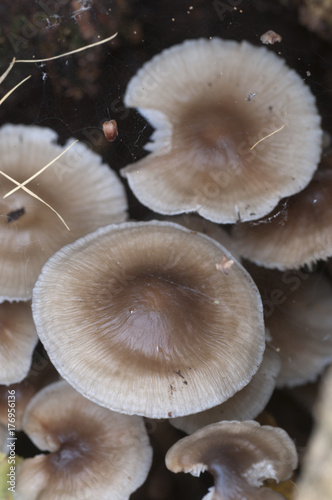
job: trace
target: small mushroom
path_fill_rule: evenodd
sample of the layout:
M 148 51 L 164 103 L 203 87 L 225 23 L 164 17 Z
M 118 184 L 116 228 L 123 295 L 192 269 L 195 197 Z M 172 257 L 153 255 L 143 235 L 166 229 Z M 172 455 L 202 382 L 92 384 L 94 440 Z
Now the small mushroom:
M 32 288 L 44 263 L 56 250 L 103 225 L 126 220 L 127 203 L 124 189 L 117 176 L 109 167 L 101 162 L 101 158 L 79 142 L 45 171 L 25 186 L 46 202 L 63 217 L 70 228 L 69 232 L 57 217 L 49 208 L 21 189 L 4 199 L 5 195 L 17 186 L 0 174 L 0 209 L 1 219 L 0 232 L 2 244 L 0 254 L 0 272 L 1 276 L 0 301 L 30 300 Z M 13 125 L 4 125 L 0 130 L 1 171 L 20 183 L 24 182 L 61 153 L 64 148 L 56 143 L 58 135 L 50 129 L 35 126 Z
M 265 336 L 260 296 L 250 276 L 225 248 L 207 236 L 169 222 L 152 221 L 144 223 L 124 223 L 103 228 L 60 250 L 45 265 L 33 291 L 33 313 L 37 331 L 53 363 L 63 377 L 80 392 L 95 402 L 116 411 L 147 416 L 153 418 L 169 418 L 204 410 L 225 401 L 249 382 L 261 363 L 265 344 Z M 217 270 L 216 265 L 224 256 L 235 261 L 227 275 Z
M 204 498 L 204 500 L 275 500 L 285 498 L 267 488 L 261 487 L 266 479 L 273 479 L 278 482 L 288 479 L 297 465 L 297 453 L 293 442 L 283 429 L 267 426 L 261 426 L 255 421 L 232 421 L 213 424 L 197 431 L 193 434 L 182 439 L 170 448 L 166 456 L 166 467 L 176 473 L 181 472 L 190 473 L 195 476 L 199 476 L 201 472 L 208 471 L 213 475 L 215 485 Z
M 65 382 L 61 381 L 44 388 L 29 402 L 23 421 L 23 429 L 37 447 L 41 450 L 50 452 L 23 461 L 18 468 L 15 500 L 75 500 L 79 499 L 118 500 L 128 500 L 130 496 L 145 480 L 151 465 L 152 452 L 143 421 L 140 417 L 118 414 L 96 405 L 79 394 Z
M 265 349 L 263 360 L 260 366 L 248 385 L 234 395 L 222 404 L 204 411 L 178 418 L 170 419 L 171 425 L 189 434 L 190 434 L 207 425 L 221 421 L 230 420 L 246 420 L 256 418 L 265 408 L 275 388 L 277 377 L 280 371 L 281 362 L 279 356 L 270 346 Z
M 22 381 L 28 373 L 31 364 L 33 351 L 38 341 L 38 337 L 33 320 L 30 303 L 21 302 L 15 303 L 4 302 L 0 304 L 0 384 L 8 385 Z
M 282 197 L 289 196 L 303 189 L 308 183 L 317 167 L 321 152 L 322 132 L 314 98 L 300 76 L 286 66 L 282 59 L 264 47 L 255 47 L 246 42 L 238 42 L 214 38 L 210 40 L 190 40 L 165 50 L 143 66 L 129 84 L 124 99 L 127 106 L 137 108 L 156 130 L 146 148 L 151 153 L 141 160 L 124 168 L 121 172 L 136 196 L 142 203 L 156 212 L 171 215 L 196 211 L 205 218 L 215 222 L 228 223 L 258 219 L 271 211 Z M 254 89 L 255 99 L 248 99 L 251 90 Z

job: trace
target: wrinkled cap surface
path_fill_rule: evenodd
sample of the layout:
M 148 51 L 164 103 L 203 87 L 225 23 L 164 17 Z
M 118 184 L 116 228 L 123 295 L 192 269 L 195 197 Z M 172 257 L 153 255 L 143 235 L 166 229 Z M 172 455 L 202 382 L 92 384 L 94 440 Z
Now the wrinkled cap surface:
M 2 197 L 15 187 L 14 183 L 0 175 L 0 212 L 1 216 L 0 235 L 2 243 L 0 253 L 0 272 L 1 278 L 0 301 L 27 300 L 31 298 L 32 288 L 44 263 L 56 251 L 66 244 L 104 225 L 125 220 L 127 205 L 124 189 L 116 174 L 106 165 L 101 162 L 101 158 L 83 144 L 78 143 L 45 171 L 25 186 L 54 208 L 63 218 L 69 227 L 69 232 L 53 211 L 42 203 L 21 189 L 4 199 Z M 5 125 L 0 130 L 0 170 L 21 184 L 59 155 L 74 140 L 69 140 L 64 147 L 57 144 L 57 134 L 51 129 L 34 126 L 14 125 Z
M 166 456 L 166 467 L 175 473 L 183 471 L 196 476 L 207 470 L 213 475 L 215 484 L 214 489 L 205 499 L 216 500 L 247 500 L 284 498 L 268 489 L 262 491 L 258 489 L 266 479 L 273 479 L 278 482 L 289 478 L 297 465 L 297 453 L 293 442 L 285 431 L 280 428 L 261 426 L 256 421 L 246 421 L 242 422 L 234 421 L 229 422 L 225 421 L 209 425 L 180 440 L 170 448 Z
M 151 465 L 152 453 L 143 420 L 139 417 L 120 414 L 101 407 L 84 398 L 65 382 L 61 381 L 44 388 L 30 402 L 23 421 L 23 429 L 36 446 L 41 450 L 50 452 L 23 461 L 18 470 L 15 499 L 20 500 L 86 500 L 94 498 L 102 500 L 128 500 L 130 496 L 145 480 Z
M 122 171 L 135 195 L 142 203 L 156 212 L 169 215 L 195 211 L 214 222 L 229 223 L 258 219 L 271 211 L 281 198 L 298 192 L 308 184 L 320 159 L 322 134 L 319 117 L 312 94 L 299 75 L 286 66 L 285 62 L 264 47 L 255 47 L 246 42 L 227 41 L 215 38 L 211 40 L 191 40 L 167 49 L 145 64 L 129 83 L 125 97 L 125 105 L 137 108 L 155 129 L 147 148 L 151 153 L 141 160 L 126 167 Z
M 265 340 L 261 301 L 254 283 L 240 264 L 234 261 L 227 275 L 216 268 L 223 259 L 233 260 L 228 251 L 209 237 L 171 223 L 154 221 L 146 223 L 124 223 L 103 228 L 60 250 L 44 267 L 33 292 L 33 312 L 37 331 L 52 361 L 62 376 L 87 397 L 116 411 L 139 414 L 155 418 L 174 417 L 199 411 L 223 402 L 248 383 L 260 364 L 265 346 Z

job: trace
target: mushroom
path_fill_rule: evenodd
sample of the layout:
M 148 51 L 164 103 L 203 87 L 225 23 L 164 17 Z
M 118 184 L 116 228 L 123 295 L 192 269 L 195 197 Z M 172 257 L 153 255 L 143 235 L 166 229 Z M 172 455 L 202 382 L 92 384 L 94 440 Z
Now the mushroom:
M 252 264 L 246 263 L 246 267 L 260 290 L 264 307 L 264 313 L 265 325 L 271 336 L 271 344 L 277 351 L 281 359 L 281 369 L 277 379 L 277 387 L 286 386 L 290 387 L 315 380 L 327 365 L 332 362 L 332 288 L 329 281 L 320 270 L 314 271 L 296 270 L 284 272 L 259 268 Z
M 170 423 L 178 429 L 190 434 L 207 425 L 221 421 L 230 420 L 246 420 L 256 418 L 265 408 L 275 388 L 277 377 L 280 371 L 281 362 L 279 356 L 270 346 L 265 349 L 263 360 L 258 370 L 251 380 L 248 385 L 234 395 L 222 404 L 210 409 L 190 415 L 178 418 L 170 419 Z
M 73 148 L 26 186 L 63 216 L 71 231 L 67 230 L 52 211 L 29 194 L 21 189 L 4 199 L 3 198 L 15 185 L 4 177 L 0 175 L 0 212 L 3 218 L 0 230 L 2 243 L 0 257 L 0 272 L 1 276 L 0 301 L 27 300 L 31 298 L 32 288 L 44 263 L 57 250 L 66 244 L 104 225 L 125 220 L 127 205 L 124 189 L 114 172 L 106 165 L 101 163 L 101 158 L 82 144 L 76 144 Z M 50 129 L 35 126 L 13 125 L 4 125 L 0 130 L 1 171 L 20 183 L 24 182 L 63 151 L 63 147 L 57 144 L 57 134 Z
M 38 341 L 38 337 L 33 320 L 30 303 L 21 302 L 15 303 L 4 302 L 0 304 L 0 384 L 11 384 L 19 382 L 25 378 L 28 373 L 31 363 L 33 351 Z
M 23 421 L 23 429 L 37 447 L 41 450 L 50 452 L 23 461 L 18 468 L 15 500 L 70 500 L 95 498 L 99 500 L 128 500 L 130 496 L 145 480 L 151 465 L 152 453 L 143 420 L 137 416 L 122 415 L 96 405 L 79 394 L 64 381 L 59 381 L 41 390 L 29 403 Z
M 270 212 L 281 198 L 298 192 L 307 185 L 317 167 L 321 151 L 322 132 L 314 98 L 300 76 L 286 66 L 284 61 L 264 47 L 255 47 L 246 42 L 227 41 L 215 38 L 211 40 L 191 40 L 165 50 L 143 66 L 129 84 L 124 99 L 126 106 L 137 108 L 156 130 L 146 148 L 151 153 L 141 160 L 124 168 L 121 172 L 136 196 L 142 203 L 156 212 L 170 215 L 195 211 L 213 222 L 228 223 L 257 219 Z
M 233 234 L 235 247 L 242 256 L 262 266 L 281 270 L 299 268 L 305 264 L 312 265 L 320 259 L 325 259 L 332 255 L 332 235 L 331 231 L 332 217 L 331 199 L 332 191 L 332 155 L 323 158 L 320 166 L 309 185 L 301 192 L 291 197 L 281 200 L 272 213 L 256 222 L 239 224 L 234 227 Z
M 41 354 L 36 350 L 34 354 L 33 361 L 28 376 L 19 383 L 8 385 L 0 385 L 0 425 L 8 426 L 8 394 L 14 396 L 15 404 L 15 431 L 19 431 L 22 430 L 22 421 L 25 410 L 29 402 L 36 392 L 45 386 L 59 379 L 59 376 L 55 369 L 49 361 L 45 352 Z
M 93 401 L 116 411 L 156 418 L 175 417 L 203 410 L 221 403 L 248 384 L 261 362 L 265 344 L 265 338 L 261 299 L 250 276 L 225 248 L 207 236 L 168 222 L 153 221 L 137 223 L 129 222 L 102 228 L 57 252 L 45 265 L 33 291 L 33 313 L 37 331 L 53 363 L 62 376 L 80 392 Z M 219 271 L 216 266 L 224 258 L 234 261 L 228 274 Z
M 215 485 L 204 498 L 204 500 L 271 500 L 285 498 L 267 488 L 260 488 L 266 479 L 273 479 L 278 482 L 288 479 L 297 465 L 297 453 L 293 442 L 284 430 L 269 426 L 260 426 L 256 421 L 232 421 L 212 424 L 180 440 L 170 448 L 166 455 L 166 467 L 176 473 L 181 472 L 190 473 L 195 476 L 199 476 L 201 472 L 208 471 L 213 475 Z

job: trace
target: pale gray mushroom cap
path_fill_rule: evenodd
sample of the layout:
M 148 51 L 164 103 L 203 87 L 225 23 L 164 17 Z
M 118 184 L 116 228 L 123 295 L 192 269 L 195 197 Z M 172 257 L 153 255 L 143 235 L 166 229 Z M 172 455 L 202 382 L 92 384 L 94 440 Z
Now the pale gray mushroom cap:
M 1 218 L 0 233 L 1 237 L 0 268 L 1 281 L 0 292 L 0 301 L 27 300 L 31 298 L 32 288 L 44 263 L 56 251 L 66 244 L 100 227 L 111 223 L 125 221 L 127 204 L 124 188 L 117 176 L 107 165 L 102 163 L 100 157 L 83 144 L 78 143 L 45 171 L 26 186 L 56 210 L 69 225 L 69 232 L 53 211 L 21 189 L 4 200 L 3 196 L 16 186 L 0 174 L 0 210 Z M 35 126 L 13 125 L 5 125 L 0 130 L 0 170 L 19 182 L 23 182 L 60 154 L 73 140 L 68 140 L 64 147 L 57 144 L 57 134 L 50 129 Z
M 322 135 L 320 120 L 313 95 L 294 70 L 287 67 L 283 59 L 263 47 L 255 47 L 246 42 L 227 41 L 216 38 L 210 40 L 191 40 L 165 50 L 143 66 L 129 84 L 125 96 L 125 105 L 137 108 L 156 130 L 146 148 L 152 153 L 122 170 L 133 192 L 142 203 L 156 212 L 169 215 L 196 211 L 202 216 L 215 222 L 229 223 L 257 219 L 270 212 L 281 198 L 298 192 L 308 184 L 320 159 Z M 250 150 L 262 138 L 266 139 Z M 250 93 L 256 94 L 253 98 L 248 97 Z
M 258 489 L 266 479 L 273 479 L 277 482 L 287 480 L 292 474 L 297 465 L 297 453 L 293 442 L 283 429 L 267 426 L 261 426 L 255 421 L 232 421 L 212 424 L 180 440 L 170 448 L 166 455 L 166 467 L 175 473 L 182 472 L 190 473 L 195 476 L 199 476 L 201 472 L 208 471 L 214 476 L 215 488 L 204 498 L 212 500 L 238 500 L 275 499 L 283 497 L 264 488 L 260 490 Z
M 142 417 L 119 414 L 101 407 L 84 398 L 65 382 L 61 381 L 47 387 L 38 393 L 28 405 L 23 422 L 23 428 L 25 432 L 39 449 L 51 453 L 38 455 L 22 462 L 18 469 L 15 500 L 88 500 L 92 499 L 105 500 L 128 500 L 131 494 L 145 481 L 151 465 L 152 451 Z
M 265 324 L 271 336 L 271 344 L 277 351 L 281 359 L 281 369 L 277 379 L 277 387 L 286 386 L 291 387 L 315 380 L 327 365 L 332 362 L 332 286 L 328 279 L 321 271 L 305 270 L 281 272 L 257 267 L 247 262 L 247 268 L 260 290 L 264 306 L 264 312 Z
M 265 345 L 265 339 L 261 299 L 251 277 L 236 260 L 226 275 L 215 267 L 225 257 L 234 260 L 227 250 L 210 238 L 172 223 L 153 221 L 145 223 L 124 223 L 103 228 L 62 249 L 46 263 L 33 291 L 33 312 L 37 331 L 53 363 L 63 377 L 80 392 L 93 401 L 117 411 L 157 418 L 175 417 L 203 410 L 223 402 L 248 383 L 260 365 Z
M 4 302 L 0 304 L 0 384 L 8 385 L 19 382 L 25 378 L 29 370 L 31 364 L 33 351 L 38 341 L 36 329 L 33 321 L 31 307 L 30 303 L 21 302 L 15 303 Z
M 280 370 L 281 363 L 279 355 L 271 348 L 267 347 L 265 350 L 262 363 L 248 385 L 243 388 L 222 404 L 204 411 L 182 417 L 171 419 L 169 421 L 174 427 L 190 434 L 207 425 L 224 420 L 247 420 L 255 418 L 264 410 L 276 386 L 276 380 Z

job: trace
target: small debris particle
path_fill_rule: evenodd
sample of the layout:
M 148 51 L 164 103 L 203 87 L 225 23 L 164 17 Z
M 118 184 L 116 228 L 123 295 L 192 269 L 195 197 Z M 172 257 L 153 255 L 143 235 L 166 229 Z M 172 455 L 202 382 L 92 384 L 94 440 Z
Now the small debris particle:
M 245 100 L 248 102 L 249 102 L 258 94 L 255 92 L 251 93 L 249 93 Z
M 311 72 L 309 71 L 307 71 L 306 74 L 308 77 L 311 76 Z
M 261 34 L 260 40 L 262 43 L 267 45 L 270 44 L 272 45 L 277 42 L 281 42 L 282 40 L 282 39 L 281 35 L 278 34 L 272 30 L 268 30 L 267 32 L 262 35 Z
M 107 141 L 112 142 L 115 140 L 118 134 L 117 122 L 115 120 L 111 120 L 103 123 L 103 131 Z
M 214 300 L 213 303 L 219 305 L 220 304 L 220 300 Z
M 222 260 L 220 264 L 216 264 L 216 269 L 222 271 L 227 276 L 230 269 L 233 265 L 234 264 L 234 260 L 228 260 L 224 254 Z
M 15 221 L 19 219 L 23 214 L 24 216 L 25 210 L 23 206 L 22 208 L 12 211 L 6 214 L 7 216 L 6 223 L 10 223 Z
M 181 373 L 179 369 L 178 371 L 175 372 L 178 376 L 184 379 L 184 377 Z
M 171 418 L 172 418 L 172 412 L 168 412 L 168 417 Z
M 188 382 L 185 380 L 182 382 L 186 385 L 188 385 Z

